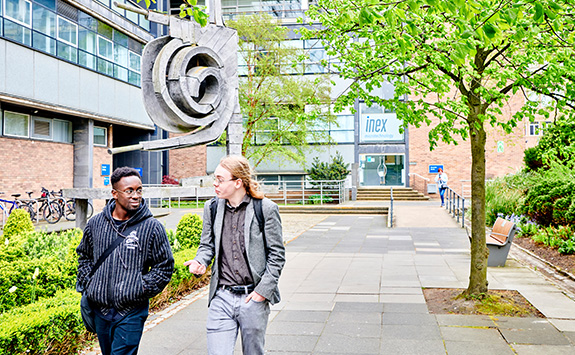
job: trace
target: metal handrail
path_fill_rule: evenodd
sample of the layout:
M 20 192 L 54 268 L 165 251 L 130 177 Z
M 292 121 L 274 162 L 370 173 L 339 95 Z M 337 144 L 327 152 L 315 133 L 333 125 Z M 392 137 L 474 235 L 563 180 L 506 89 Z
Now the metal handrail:
M 411 173 L 407 174 L 410 176 L 412 175 L 418 177 L 427 181 L 431 181 L 430 180 L 429 178 L 426 178 L 416 173 Z
M 388 228 L 392 228 L 393 226 L 393 200 L 394 202 L 393 195 L 393 186 L 391 186 L 390 189 L 390 207 L 388 213 Z
M 459 223 L 461 217 L 461 223 L 462 229 L 465 225 L 465 199 L 454 191 L 454 190 L 449 187 L 448 186 L 445 197 L 446 201 L 445 207 L 448 211 L 457 221 Z

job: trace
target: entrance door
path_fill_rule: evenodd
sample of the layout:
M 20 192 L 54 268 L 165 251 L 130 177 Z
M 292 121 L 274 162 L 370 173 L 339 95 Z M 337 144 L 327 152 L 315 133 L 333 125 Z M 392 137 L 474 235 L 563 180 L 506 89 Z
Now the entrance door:
M 360 169 L 359 173 L 360 181 L 360 186 L 404 186 L 404 155 L 365 154 L 360 154 Z

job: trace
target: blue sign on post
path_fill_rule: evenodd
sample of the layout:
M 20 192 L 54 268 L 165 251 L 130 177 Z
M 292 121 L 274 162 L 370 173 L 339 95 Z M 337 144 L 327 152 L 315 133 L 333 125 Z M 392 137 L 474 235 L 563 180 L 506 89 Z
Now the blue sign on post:
M 143 169 L 141 168 L 135 168 L 133 169 L 137 170 L 140 175 L 140 177 L 143 177 Z
M 107 176 L 105 177 L 104 178 L 104 185 L 106 186 L 110 185 L 110 178 L 111 177 Z
M 109 176 L 110 174 L 110 164 L 101 164 L 101 176 Z
M 438 173 L 439 168 L 441 168 L 443 171 L 443 165 L 429 165 L 429 173 L 432 174 Z

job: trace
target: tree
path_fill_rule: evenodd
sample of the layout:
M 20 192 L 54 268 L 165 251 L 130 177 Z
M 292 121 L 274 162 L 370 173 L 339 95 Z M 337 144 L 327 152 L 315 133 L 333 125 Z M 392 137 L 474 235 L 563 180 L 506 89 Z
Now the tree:
M 297 162 L 305 162 L 305 149 L 309 142 L 326 142 L 330 139 L 325 131 L 317 129 L 335 121 L 334 115 L 329 114 L 330 92 L 329 78 L 323 75 L 310 78 L 304 75 L 304 66 L 295 64 L 302 51 L 286 46 L 288 28 L 280 26 L 268 14 L 258 14 L 250 16 L 241 16 L 235 21 L 228 21 L 226 25 L 237 30 L 240 37 L 238 55 L 245 71 L 240 71 L 239 101 L 244 119 L 244 136 L 242 146 L 242 154 L 248 158 L 257 166 L 264 159 L 290 159 Z
M 525 155 L 524 159 L 527 170 L 537 170 L 541 168 L 549 169 L 552 163 L 558 163 L 566 166 L 572 169 L 575 167 L 575 120 L 569 120 L 568 117 L 562 117 L 552 124 L 545 128 L 544 134 L 539 141 L 536 147 L 530 148 L 525 150 Z
M 357 98 L 395 110 L 405 125 L 431 124 L 431 116 L 440 122 L 431 128 L 429 137 L 432 150 L 439 141 L 457 144 L 459 138 L 470 141 L 472 157 L 472 234 L 470 280 L 465 295 L 479 295 L 487 291 L 487 261 L 488 251 L 485 245 L 485 147 L 487 126 L 501 127 L 508 134 L 523 118 L 533 120 L 535 115 L 572 114 L 574 94 L 574 4 L 564 0 L 495 1 L 491 0 L 411 0 L 388 2 L 373 0 L 318 0 L 318 6 L 310 8 L 307 15 L 321 24 L 319 29 L 303 29 L 304 38 L 318 38 L 323 41 L 328 55 L 339 57 L 341 64 L 339 68 L 341 77 L 355 80 L 347 94 L 339 98 L 336 109 L 350 106 Z M 551 105 L 543 106 L 529 100 L 511 117 L 503 117 L 501 109 L 514 94 L 527 96 L 528 90 L 554 99 Z M 395 85 L 395 97 L 386 101 L 370 93 L 387 80 Z

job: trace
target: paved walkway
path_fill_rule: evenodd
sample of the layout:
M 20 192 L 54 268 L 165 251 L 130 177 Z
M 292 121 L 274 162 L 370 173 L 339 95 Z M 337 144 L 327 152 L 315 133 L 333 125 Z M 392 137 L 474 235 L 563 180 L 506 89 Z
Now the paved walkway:
M 490 289 L 516 289 L 548 318 L 518 318 L 429 314 L 422 292 L 422 287 L 466 288 L 468 283 L 470 255 L 466 233 L 434 202 L 396 202 L 395 207 L 396 228 L 387 229 L 384 216 L 340 215 L 327 216 L 283 215 L 284 222 L 312 226 L 287 245 L 287 262 L 280 280 L 282 302 L 273 306 L 266 338 L 266 352 L 281 354 L 503 354 L 575 354 L 575 301 L 541 275 L 511 259 L 504 268 L 489 268 L 488 273 Z M 206 288 L 150 318 L 142 340 L 139 355 L 206 354 L 205 323 L 207 313 Z M 236 353 L 241 353 L 239 339 Z

